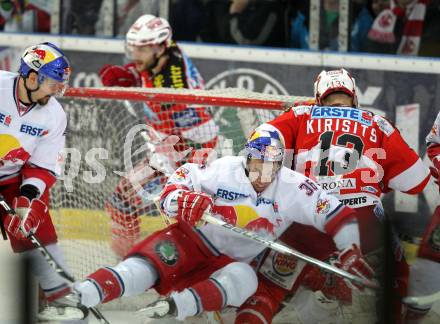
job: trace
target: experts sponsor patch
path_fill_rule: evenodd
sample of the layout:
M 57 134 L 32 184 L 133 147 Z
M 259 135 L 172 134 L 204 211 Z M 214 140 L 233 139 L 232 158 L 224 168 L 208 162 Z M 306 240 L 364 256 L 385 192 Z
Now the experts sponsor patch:
M 163 240 L 165 241 L 160 241 L 156 244 L 154 248 L 155 252 L 159 257 L 162 262 L 169 266 L 174 266 L 177 262 L 179 258 L 179 253 L 175 244 L 172 242 L 168 240 Z

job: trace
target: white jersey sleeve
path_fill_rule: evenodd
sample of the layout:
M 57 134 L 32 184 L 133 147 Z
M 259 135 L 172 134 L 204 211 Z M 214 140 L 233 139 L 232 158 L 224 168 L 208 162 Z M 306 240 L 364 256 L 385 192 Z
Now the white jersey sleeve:
M 430 132 L 428 134 L 426 138 L 426 142 L 429 146 L 430 143 L 436 144 L 440 144 L 440 112 L 439 112 L 435 120 Z
M 48 109 L 48 114 L 51 114 L 52 118 L 52 122 L 48 129 L 48 135 L 42 136 L 31 155 L 29 162 L 37 166 L 48 170 L 57 175 L 58 168 L 56 166 L 57 160 L 60 153 L 64 148 L 65 144 L 65 135 L 67 124 L 67 120 L 66 115 L 60 104 L 52 97 L 46 108 L 45 106 L 40 109 Z
M 342 224 L 346 222 L 348 217 L 354 216 L 354 211 L 345 206 L 334 196 L 327 194 L 317 183 L 301 174 L 286 168 L 282 168 L 281 173 L 281 179 L 280 186 L 286 186 L 285 190 L 280 187 L 279 191 L 284 192 L 286 196 L 283 200 L 290 201 L 282 212 L 293 221 L 306 225 L 312 226 L 323 232 L 325 232 L 332 236 L 341 228 Z M 290 199 L 286 198 L 290 195 Z

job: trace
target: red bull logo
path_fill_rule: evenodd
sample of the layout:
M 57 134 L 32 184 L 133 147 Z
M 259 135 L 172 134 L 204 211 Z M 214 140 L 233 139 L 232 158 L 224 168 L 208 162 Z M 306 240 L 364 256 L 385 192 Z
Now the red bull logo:
M 39 59 L 44 60 L 46 55 L 46 51 L 42 49 L 35 49 L 37 50 L 33 50 L 32 53 L 33 53 L 37 56 L 38 56 Z
M 287 276 L 291 275 L 294 271 L 297 265 L 297 260 L 295 257 L 281 254 L 279 253 L 274 253 L 272 261 L 273 266 L 273 270 L 279 275 L 282 276 Z
M 219 206 L 215 205 L 213 208 L 213 212 L 222 216 L 224 220 L 230 224 L 240 226 L 238 227 L 244 228 L 251 231 L 268 233 L 274 236 L 275 230 L 275 225 L 266 218 L 260 217 L 254 209 L 250 207 L 245 205 L 225 206 Z
M 24 164 L 30 157 L 30 154 L 23 148 L 21 146 L 20 142 L 14 136 L 7 134 L 0 134 L 0 167 L 6 164 L 7 161 L 10 161 L 12 163 L 20 163 Z

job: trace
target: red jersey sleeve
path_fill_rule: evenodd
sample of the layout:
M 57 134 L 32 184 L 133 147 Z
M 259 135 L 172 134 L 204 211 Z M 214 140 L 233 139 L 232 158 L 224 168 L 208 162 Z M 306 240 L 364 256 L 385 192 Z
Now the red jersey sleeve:
M 285 146 L 285 149 L 294 149 L 295 140 L 296 140 L 297 127 L 298 123 L 297 116 L 294 109 L 302 107 L 299 107 L 295 107 L 277 117 L 273 120 L 266 123 L 274 127 L 278 130 L 281 135 L 282 140 Z
M 429 169 L 421 160 L 415 151 L 411 149 L 402 137 L 400 133 L 389 121 L 384 118 L 379 116 L 375 116 L 375 120 L 382 136 L 382 148 L 385 154 L 378 160 L 383 168 L 384 174 L 382 181 L 385 193 L 391 189 L 411 194 L 416 194 L 422 191 L 429 179 L 430 175 Z

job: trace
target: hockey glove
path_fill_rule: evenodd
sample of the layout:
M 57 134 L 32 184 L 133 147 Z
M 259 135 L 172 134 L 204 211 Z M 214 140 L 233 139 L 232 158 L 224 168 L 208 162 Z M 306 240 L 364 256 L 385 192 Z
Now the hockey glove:
M 111 65 L 105 64 L 99 72 L 103 86 L 112 86 L 131 87 L 136 86 L 136 78 L 134 74 L 129 70 L 121 66 Z
M 339 252 L 336 254 L 337 258 L 336 260 L 332 262 L 335 266 L 359 277 L 366 279 L 372 279 L 374 276 L 374 271 L 363 258 L 361 250 L 354 243 L 351 247 Z M 355 290 L 363 291 L 364 287 L 351 281 L 344 279 L 344 280 L 348 287 Z
M 200 192 L 186 191 L 182 191 L 177 199 L 178 206 L 177 217 L 179 221 L 183 221 L 188 223 L 193 226 L 197 224 L 201 219 L 205 211 L 211 208 L 213 204 L 212 198 L 208 195 L 204 193 Z
M 5 219 L 5 225 L 9 233 L 13 236 L 18 239 L 26 239 L 31 233 L 35 233 L 39 225 L 43 222 L 45 215 L 47 212 L 47 208 L 46 204 L 42 201 L 38 199 L 34 199 L 30 202 L 28 198 L 23 196 L 14 199 L 12 204 L 17 214 L 12 216 L 7 215 Z

